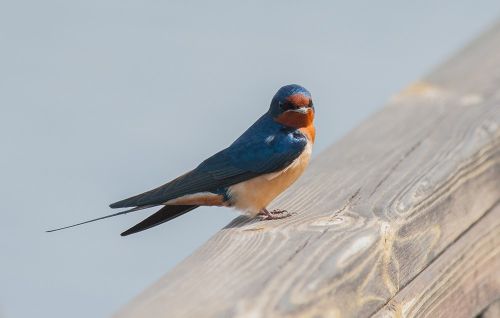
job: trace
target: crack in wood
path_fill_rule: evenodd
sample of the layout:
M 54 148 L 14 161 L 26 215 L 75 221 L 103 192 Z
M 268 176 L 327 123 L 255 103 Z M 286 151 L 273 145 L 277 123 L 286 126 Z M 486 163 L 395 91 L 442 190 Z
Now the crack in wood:
M 404 160 L 422 144 L 423 140 L 420 140 L 412 146 L 409 150 L 405 152 L 401 158 L 395 163 L 383 177 L 376 185 L 371 193 L 370 192 L 369 198 L 371 198 L 374 194 L 380 187 L 391 175 L 401 164 Z
M 332 221 L 337 217 L 343 212 L 347 209 L 347 207 L 351 206 L 353 201 L 357 196 L 358 200 L 362 197 L 359 197 L 358 196 L 359 196 L 361 189 L 361 187 L 359 187 L 355 192 L 355 193 L 351 195 L 345 204 L 339 209 L 334 212 L 330 218 L 329 221 Z
M 412 278 L 402 285 L 400 287 L 396 293 L 385 302 L 379 306 L 369 317 L 373 317 L 379 313 L 382 309 L 388 306 L 392 310 L 396 306 L 390 302 L 402 291 L 423 273 L 427 269 L 433 264 L 452 246 L 464 236 L 477 224 L 482 220 L 492 211 L 500 204 L 500 200 L 498 200 L 490 207 L 476 220 L 472 223 L 462 232 L 456 237 L 444 248 L 440 252 L 436 254 L 434 258 L 425 266 Z

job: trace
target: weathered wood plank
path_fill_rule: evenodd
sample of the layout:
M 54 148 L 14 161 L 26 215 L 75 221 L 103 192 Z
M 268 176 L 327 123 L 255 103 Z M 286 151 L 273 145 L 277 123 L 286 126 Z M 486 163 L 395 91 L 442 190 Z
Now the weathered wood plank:
M 498 300 L 488 306 L 478 317 L 479 318 L 496 318 L 500 317 L 500 299 L 498 299 Z
M 467 318 L 474 317 L 500 296 L 500 204 L 498 204 L 471 227 L 439 257 L 404 288 L 385 306 L 376 314 L 374 318 L 404 317 L 442 317 Z
M 296 316 L 317 317 L 360 317 L 372 315 L 409 284 L 476 222 L 482 218 L 500 200 L 500 37 L 500 24 L 429 76 L 393 98 L 387 106 L 322 154 L 314 161 L 304 177 L 273 204 L 297 213 L 293 217 L 281 220 L 260 222 L 239 217 L 121 311 L 116 317 L 282 317 Z

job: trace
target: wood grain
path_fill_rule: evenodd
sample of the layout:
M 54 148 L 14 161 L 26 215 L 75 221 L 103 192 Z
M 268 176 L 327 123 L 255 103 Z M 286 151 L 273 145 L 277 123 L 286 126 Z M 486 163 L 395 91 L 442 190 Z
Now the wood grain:
M 376 314 L 374 318 L 406 317 L 446 317 L 463 318 L 474 317 L 500 296 L 500 203 L 474 224 L 433 262 L 404 288 L 385 306 Z M 496 308 L 492 306 L 484 315 L 492 315 Z M 500 318 L 500 314 L 495 317 Z
M 496 318 L 500 317 L 500 298 L 493 303 L 488 306 L 477 318 Z
M 387 309 L 386 303 L 398 303 L 399 292 L 419 282 L 420 276 L 432 270 L 429 264 L 435 264 L 470 231 L 483 224 L 500 198 L 500 54 L 500 24 L 424 79 L 412 85 L 390 100 L 387 106 L 318 157 L 303 177 L 272 205 L 297 213 L 290 218 L 273 221 L 260 221 L 237 218 L 194 253 L 120 311 L 115 317 L 365 317 Z M 436 303 L 423 299 L 412 311 L 436 312 L 435 304 L 456 304 L 443 295 Z M 493 263 L 481 263 L 486 270 Z M 431 290 L 440 296 L 435 286 Z M 478 246 L 478 253 L 485 252 Z

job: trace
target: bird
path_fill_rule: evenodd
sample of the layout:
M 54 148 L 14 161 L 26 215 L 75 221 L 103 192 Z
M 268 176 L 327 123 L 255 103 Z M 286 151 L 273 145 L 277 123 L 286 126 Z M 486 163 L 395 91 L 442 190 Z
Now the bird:
M 238 138 L 229 146 L 200 163 L 196 168 L 154 189 L 110 204 L 110 208 L 130 208 L 127 210 L 72 225 L 48 231 L 52 232 L 115 216 L 153 207 L 162 206 L 159 210 L 139 223 L 120 234 L 125 236 L 149 229 L 180 216 L 201 206 L 214 206 L 231 207 L 250 217 L 260 216 L 267 220 L 283 218 L 291 215 L 285 210 L 268 211 L 267 207 L 270 202 L 295 182 L 303 173 L 309 164 L 316 133 L 314 124 L 315 110 L 310 92 L 300 85 L 290 84 L 280 88 L 273 97 L 268 110 Z

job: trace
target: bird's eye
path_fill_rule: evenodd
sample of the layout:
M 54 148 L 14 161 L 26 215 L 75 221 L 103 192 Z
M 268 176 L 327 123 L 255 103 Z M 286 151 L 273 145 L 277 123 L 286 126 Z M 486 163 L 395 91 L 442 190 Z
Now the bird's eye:
M 294 106 L 291 102 L 287 101 L 283 102 L 280 102 L 279 104 L 280 108 L 284 111 L 289 110 L 294 108 Z
M 311 98 L 308 105 L 308 107 L 312 108 L 313 106 L 313 102 Z

